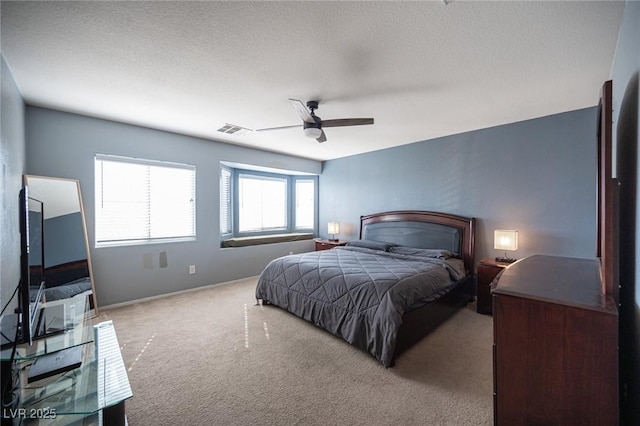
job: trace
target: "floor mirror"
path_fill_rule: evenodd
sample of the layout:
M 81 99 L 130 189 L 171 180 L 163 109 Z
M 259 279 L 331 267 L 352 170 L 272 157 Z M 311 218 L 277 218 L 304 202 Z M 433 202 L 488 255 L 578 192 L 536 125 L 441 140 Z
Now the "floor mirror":
M 24 175 L 24 184 L 27 188 L 30 201 L 38 202 L 42 208 L 43 246 L 42 250 L 44 258 L 44 296 L 46 301 L 59 300 L 86 294 L 89 305 L 89 316 L 97 316 L 98 310 L 84 212 L 79 181 L 71 179 Z

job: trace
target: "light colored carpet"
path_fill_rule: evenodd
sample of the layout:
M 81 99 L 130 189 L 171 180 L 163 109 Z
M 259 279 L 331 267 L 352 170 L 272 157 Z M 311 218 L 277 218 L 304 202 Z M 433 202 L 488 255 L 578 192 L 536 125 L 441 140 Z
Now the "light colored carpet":
M 94 323 L 110 319 L 114 321 L 134 395 L 125 405 L 130 426 L 156 425 L 492 425 L 492 317 L 477 314 L 473 309 L 463 309 L 399 358 L 393 368 L 385 369 L 372 357 L 324 331 L 276 307 L 255 305 L 255 278 L 103 311 Z

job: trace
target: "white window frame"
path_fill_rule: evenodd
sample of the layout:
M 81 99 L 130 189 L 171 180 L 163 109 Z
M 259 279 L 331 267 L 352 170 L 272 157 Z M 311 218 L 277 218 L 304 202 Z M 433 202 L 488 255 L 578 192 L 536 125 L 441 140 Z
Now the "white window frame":
M 95 172 L 95 206 L 94 216 L 95 244 L 95 248 L 175 242 L 196 241 L 196 169 L 195 165 L 112 155 L 102 154 L 96 154 L 94 162 Z M 153 191 L 159 186 L 157 182 L 155 188 L 152 180 L 149 184 L 150 188 L 147 195 L 148 198 L 140 201 L 146 202 L 150 216 L 145 226 L 147 230 L 147 236 L 122 235 L 106 237 L 104 232 L 100 230 L 101 222 L 102 188 L 100 187 L 102 183 L 101 168 L 102 162 L 128 163 L 133 165 L 184 170 L 192 171 L 190 193 L 184 195 L 190 199 L 184 201 L 192 206 L 186 209 L 184 218 L 190 222 L 191 229 L 179 235 L 166 235 L 158 237 L 153 235 L 152 224 L 151 199 Z M 189 228 L 188 224 L 185 229 Z

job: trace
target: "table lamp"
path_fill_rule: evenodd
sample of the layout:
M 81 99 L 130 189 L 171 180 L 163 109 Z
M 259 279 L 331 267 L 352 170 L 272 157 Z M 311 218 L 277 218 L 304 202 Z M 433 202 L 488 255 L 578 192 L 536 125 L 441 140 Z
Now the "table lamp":
M 505 252 L 504 257 L 496 257 L 495 260 L 499 262 L 509 263 L 513 263 L 516 259 L 508 257 L 506 251 L 513 251 L 517 250 L 518 246 L 518 235 L 516 230 L 494 230 L 494 249 L 499 250 L 504 250 Z
M 339 240 L 334 235 L 339 234 L 340 230 L 339 229 L 339 223 L 337 222 L 329 222 L 328 225 L 328 234 L 332 235 L 332 238 L 329 239 L 329 241 L 337 242 Z

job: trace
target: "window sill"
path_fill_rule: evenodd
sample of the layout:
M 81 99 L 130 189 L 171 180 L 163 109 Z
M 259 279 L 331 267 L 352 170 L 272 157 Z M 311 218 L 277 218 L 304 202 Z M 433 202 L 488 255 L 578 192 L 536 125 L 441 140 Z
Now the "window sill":
M 164 244 L 168 243 L 185 242 L 189 242 L 196 241 L 196 237 L 195 236 L 191 237 L 182 237 L 168 238 L 148 239 L 138 240 L 116 241 L 98 242 L 94 245 L 96 249 L 108 247 L 136 246 L 139 245 Z
M 313 239 L 313 233 L 291 233 L 289 234 L 280 234 L 259 236 L 243 237 L 233 238 L 227 239 L 221 242 L 221 248 L 241 247 L 275 243 L 308 240 Z

